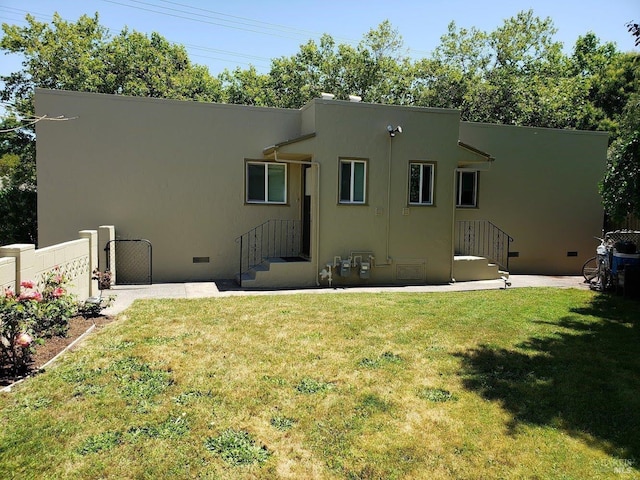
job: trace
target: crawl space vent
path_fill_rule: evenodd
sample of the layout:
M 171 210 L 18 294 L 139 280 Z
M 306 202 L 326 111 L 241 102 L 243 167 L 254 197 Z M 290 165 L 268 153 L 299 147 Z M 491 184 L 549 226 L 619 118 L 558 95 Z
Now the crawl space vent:
M 425 280 L 425 264 L 397 264 L 396 269 L 396 280 L 421 281 Z

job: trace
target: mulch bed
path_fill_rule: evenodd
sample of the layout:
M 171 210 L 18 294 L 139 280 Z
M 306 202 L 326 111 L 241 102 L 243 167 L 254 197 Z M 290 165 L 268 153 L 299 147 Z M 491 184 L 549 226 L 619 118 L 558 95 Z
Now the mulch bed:
M 30 373 L 34 373 L 50 360 L 90 329 L 93 324 L 97 329 L 113 321 L 114 317 L 102 316 L 87 318 L 80 316 L 70 318 L 69 325 L 69 330 L 67 336 L 63 337 L 54 337 L 46 339 L 44 344 L 35 346 L 35 352 L 32 356 L 33 363 L 30 366 Z M 4 386 L 9 385 L 17 379 L 7 373 L 4 369 L 0 368 L 0 386 Z

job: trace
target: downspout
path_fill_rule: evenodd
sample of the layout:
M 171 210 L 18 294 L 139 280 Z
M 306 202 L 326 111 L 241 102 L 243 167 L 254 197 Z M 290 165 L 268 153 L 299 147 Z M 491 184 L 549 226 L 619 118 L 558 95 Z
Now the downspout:
M 391 182 L 392 160 L 392 151 L 393 137 L 389 136 L 388 168 L 387 191 L 387 197 L 386 216 L 387 216 L 385 228 L 385 240 L 386 244 L 385 249 L 385 263 L 375 263 L 375 267 L 390 266 L 392 263 L 390 256 L 390 230 L 391 214 L 390 210 L 391 204 Z
M 454 169 L 453 174 L 453 180 L 452 211 L 452 219 L 451 230 L 452 234 L 451 238 L 450 263 L 450 280 L 455 282 L 454 273 L 455 242 L 455 229 L 457 220 L 456 219 L 456 206 L 457 200 L 456 196 L 457 188 L 457 169 Z
M 320 215 L 320 203 L 319 199 L 320 189 L 320 163 L 314 160 L 310 161 L 287 160 L 285 159 L 280 160 L 277 156 L 277 148 L 274 148 L 274 159 L 276 162 L 293 164 L 314 166 L 317 167 L 317 177 L 316 203 L 316 212 L 314 225 L 315 235 L 314 247 L 316 251 L 315 258 L 315 272 L 319 272 L 319 249 L 320 227 L 320 223 L 319 219 Z M 318 275 L 315 275 L 316 286 L 320 285 Z
M 390 210 L 391 204 L 391 183 L 392 161 L 392 152 L 393 138 L 391 135 L 389 138 L 388 171 L 387 199 L 387 212 L 386 235 L 386 264 L 391 264 L 390 253 L 390 230 L 391 214 Z

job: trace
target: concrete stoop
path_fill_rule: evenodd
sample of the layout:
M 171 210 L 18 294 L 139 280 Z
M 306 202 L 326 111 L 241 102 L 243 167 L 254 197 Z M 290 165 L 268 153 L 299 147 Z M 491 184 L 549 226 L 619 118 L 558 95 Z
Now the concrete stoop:
M 455 281 L 458 282 L 499 279 L 503 277 L 508 277 L 508 273 L 500 270 L 498 265 L 489 262 L 486 258 L 477 256 L 454 256 L 453 275 Z
M 307 287 L 316 286 L 315 279 L 314 264 L 309 261 L 290 261 L 280 258 L 270 258 L 260 265 L 255 267 L 250 272 L 246 272 L 242 277 L 242 287 L 249 289 L 271 289 L 286 288 Z

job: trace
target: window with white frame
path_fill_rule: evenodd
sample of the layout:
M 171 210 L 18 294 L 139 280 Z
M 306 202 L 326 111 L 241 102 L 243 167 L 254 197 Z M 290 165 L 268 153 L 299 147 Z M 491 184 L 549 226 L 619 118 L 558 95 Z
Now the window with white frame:
M 286 192 L 287 178 L 287 165 L 282 163 L 266 162 L 246 162 L 246 199 L 247 203 L 261 203 L 284 204 L 287 200 Z
M 468 170 L 457 170 L 457 178 L 456 207 L 477 207 L 478 185 L 478 171 Z
M 425 163 L 411 162 L 409 165 L 409 204 L 414 205 L 433 205 L 433 197 L 434 175 L 435 165 L 431 163 Z
M 340 159 L 339 202 L 349 204 L 364 204 L 366 200 L 366 160 Z

